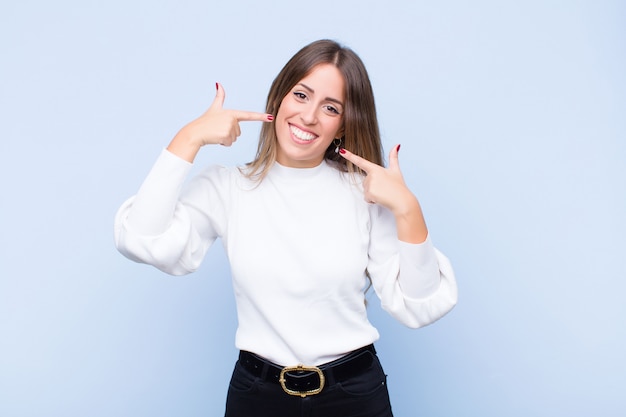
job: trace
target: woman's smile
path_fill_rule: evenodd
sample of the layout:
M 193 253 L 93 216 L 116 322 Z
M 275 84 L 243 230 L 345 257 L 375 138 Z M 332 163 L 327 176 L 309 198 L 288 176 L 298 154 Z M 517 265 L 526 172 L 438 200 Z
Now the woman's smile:
M 309 143 L 319 137 L 319 136 L 307 130 L 301 128 L 293 124 L 289 123 L 289 126 L 292 136 L 296 142 Z

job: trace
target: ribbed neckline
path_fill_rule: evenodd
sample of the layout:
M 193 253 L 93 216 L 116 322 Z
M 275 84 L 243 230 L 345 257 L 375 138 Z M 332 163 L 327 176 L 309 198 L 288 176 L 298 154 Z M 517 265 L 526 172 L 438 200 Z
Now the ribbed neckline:
M 284 181 L 301 180 L 311 179 L 316 177 L 323 171 L 329 167 L 327 162 L 324 159 L 319 165 L 309 168 L 297 168 L 284 166 L 277 162 L 274 163 L 269 172 L 268 175 L 273 178 L 279 179 Z

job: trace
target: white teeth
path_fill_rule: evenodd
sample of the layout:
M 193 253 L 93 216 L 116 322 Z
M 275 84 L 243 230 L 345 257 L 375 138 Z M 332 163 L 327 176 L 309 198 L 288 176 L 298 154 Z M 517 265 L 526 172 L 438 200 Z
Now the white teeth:
M 306 141 L 310 141 L 316 138 L 318 136 L 311 133 L 306 132 L 293 125 L 290 125 L 290 129 L 294 136 L 296 136 L 298 139 Z

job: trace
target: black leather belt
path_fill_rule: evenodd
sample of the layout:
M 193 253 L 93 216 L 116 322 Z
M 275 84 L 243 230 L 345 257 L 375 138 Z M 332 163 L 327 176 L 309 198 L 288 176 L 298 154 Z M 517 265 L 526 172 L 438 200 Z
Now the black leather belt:
M 290 367 L 282 367 L 250 352 L 240 350 L 239 361 L 240 365 L 253 375 L 265 381 L 280 384 L 286 393 L 303 397 L 318 394 L 324 387 L 333 385 L 359 375 L 368 369 L 372 365 L 376 351 L 373 345 L 369 345 L 352 352 L 334 361 L 318 366 L 307 366 L 301 365 Z

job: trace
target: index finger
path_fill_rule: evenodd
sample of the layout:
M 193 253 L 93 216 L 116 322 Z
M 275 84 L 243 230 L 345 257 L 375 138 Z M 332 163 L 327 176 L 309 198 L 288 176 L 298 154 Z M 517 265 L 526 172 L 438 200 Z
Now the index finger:
M 239 121 L 261 121 L 266 122 L 274 120 L 274 116 L 270 114 L 264 113 L 245 111 L 233 110 L 235 118 Z
M 361 169 L 366 173 L 368 173 L 373 170 L 380 167 L 380 166 L 348 151 L 347 149 L 342 148 L 338 151 L 344 158 L 351 162 L 356 166 Z

